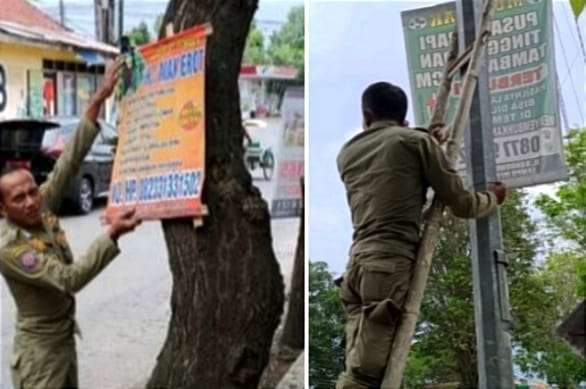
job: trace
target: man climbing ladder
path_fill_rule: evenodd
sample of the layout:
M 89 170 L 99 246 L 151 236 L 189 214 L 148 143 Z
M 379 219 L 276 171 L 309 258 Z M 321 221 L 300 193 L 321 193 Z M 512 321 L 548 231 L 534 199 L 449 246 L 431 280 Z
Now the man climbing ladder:
M 337 159 L 339 172 L 346 188 L 354 229 L 350 260 L 341 288 L 341 298 L 348 315 L 346 330 L 346 369 L 338 380 L 337 389 L 380 388 L 394 336 L 410 284 L 413 266 L 419 244 L 422 215 L 427 189 L 431 186 L 442 203 L 450 207 L 455 216 L 470 218 L 484 217 L 505 200 L 505 187 L 498 183 L 492 184 L 487 192 L 475 192 L 466 190 L 459 175 L 451 167 L 438 141 L 425 130 L 410 128 L 404 125 L 407 108 L 406 94 L 398 87 L 385 82 L 378 82 L 367 87 L 362 96 L 362 107 L 364 130 L 344 145 Z
M 449 139 L 446 155 L 426 131 L 407 128 L 403 125 L 407 108 L 407 99 L 401 89 L 387 83 L 373 84 L 365 90 L 362 100 L 362 107 L 365 131 L 352 139 L 344 146 L 338 158 L 338 167 L 346 188 L 355 231 L 350 263 L 342 285 L 341 296 L 348 314 L 346 333 L 346 370 L 339 378 L 337 388 L 370 388 L 399 389 L 402 375 L 419 310 L 444 207 L 449 206 L 454 214 L 461 217 L 481 217 L 489 215 L 505 199 L 506 190 L 499 182 L 489 185 L 486 192 L 470 192 L 465 190 L 460 179 L 453 168 L 457 159 L 457 153 L 467 121 L 478 76 L 478 68 L 483 47 L 490 34 L 490 22 L 494 13 L 493 0 L 486 0 L 479 21 L 479 31 L 472 46 L 456 59 L 458 40 L 455 35 L 448 61 L 438 93 L 438 103 L 431 121 L 432 132 L 441 141 Z M 453 75 L 459 67 L 467 63 L 468 67 L 463 83 L 462 93 L 452 125 L 439 131 L 445 112 Z M 428 185 L 432 187 L 435 193 L 423 233 L 419 234 L 422 221 L 421 213 Z M 407 317 L 403 318 L 405 298 Z M 411 280 L 413 266 L 416 273 Z

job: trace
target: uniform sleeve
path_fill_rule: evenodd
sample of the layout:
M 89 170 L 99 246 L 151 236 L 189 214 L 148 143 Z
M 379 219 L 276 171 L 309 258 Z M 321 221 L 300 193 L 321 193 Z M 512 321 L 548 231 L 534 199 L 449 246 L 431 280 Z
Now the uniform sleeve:
M 63 199 L 63 196 L 72 178 L 76 176 L 82 163 L 99 131 L 98 126 L 93 122 L 85 118 L 82 118 L 73 136 L 67 143 L 64 149 L 47 180 L 41 187 L 41 191 L 44 197 L 44 202 L 47 208 L 53 212 L 57 212 Z
M 104 234 L 95 240 L 83 256 L 71 264 L 65 264 L 53 254 L 49 254 L 32 248 L 26 241 L 13 244 L 3 249 L 0 253 L 0 264 L 2 272 L 7 277 L 13 278 L 25 283 L 41 287 L 57 289 L 67 293 L 77 293 L 94 278 L 119 254 L 119 250 L 115 242 Z
M 496 197 L 491 191 L 481 192 L 469 191 L 465 189 L 462 180 L 456 171 L 451 168 L 449 163 L 445 154 L 438 144 L 429 136 L 418 137 L 418 146 L 424 172 L 426 178 L 442 203 L 450 207 L 456 216 L 464 218 L 480 218 L 486 216 L 492 212 L 497 208 L 498 204 Z

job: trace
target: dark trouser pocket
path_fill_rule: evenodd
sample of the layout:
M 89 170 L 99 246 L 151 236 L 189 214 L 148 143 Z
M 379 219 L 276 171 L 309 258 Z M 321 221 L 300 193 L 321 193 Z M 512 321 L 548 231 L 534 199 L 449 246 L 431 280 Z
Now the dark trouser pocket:
M 364 313 L 360 317 L 358 327 L 358 331 L 355 339 L 354 346 L 350 352 L 347 361 L 347 366 L 350 373 L 357 381 L 361 381 L 369 387 L 379 387 L 390 350 L 391 344 L 395 330 L 395 326 L 386 322 L 374 321 Z M 390 317 L 386 314 L 386 318 Z
M 413 262 L 405 258 L 398 258 L 390 260 L 388 265 L 376 264 L 366 264 L 362 266 L 359 287 L 363 307 L 367 307 L 373 302 L 377 303 L 389 299 L 393 300 L 396 306 L 401 308 L 404 303 L 412 274 Z
M 402 308 L 395 303 L 392 299 L 384 299 L 383 301 L 376 303 L 372 303 L 364 308 L 364 313 L 368 320 L 381 324 L 385 325 L 392 326 L 396 325 L 402 313 Z
M 357 332 L 353 340 L 353 346 L 348 350 L 346 375 L 352 377 L 353 382 L 358 382 L 367 387 L 379 387 L 381 382 L 397 326 L 401 317 L 402 309 L 407 293 L 411 277 L 412 261 L 402 258 L 394 259 L 387 264 L 383 263 L 360 266 L 354 279 L 362 303 Z

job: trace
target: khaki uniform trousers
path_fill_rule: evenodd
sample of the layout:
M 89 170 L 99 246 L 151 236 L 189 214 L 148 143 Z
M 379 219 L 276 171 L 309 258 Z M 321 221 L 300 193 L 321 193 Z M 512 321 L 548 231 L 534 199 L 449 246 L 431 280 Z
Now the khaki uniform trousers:
M 75 348 L 75 340 L 65 343 L 50 347 L 45 347 L 37 345 L 18 345 L 10 361 L 13 385 L 14 389 L 78 389 L 77 355 Z
M 413 260 L 403 257 L 391 257 L 383 259 L 370 260 L 356 256 L 352 261 L 342 283 L 340 294 L 347 313 L 346 336 L 346 369 L 340 376 L 336 385 L 336 389 L 376 389 L 380 388 L 395 332 L 398 326 L 404 304 L 410 283 L 413 267 Z

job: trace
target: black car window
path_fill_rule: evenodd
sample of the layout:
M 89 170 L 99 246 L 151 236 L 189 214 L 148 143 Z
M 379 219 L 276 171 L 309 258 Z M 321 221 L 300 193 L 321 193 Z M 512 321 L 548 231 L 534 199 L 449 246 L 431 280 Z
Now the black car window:
M 41 141 L 42 132 L 36 131 L 32 131 L 28 128 L 24 127 L 12 127 L 5 129 L 0 129 L 0 150 L 5 151 L 13 151 L 17 149 L 21 151 L 30 150 L 35 150 Z

